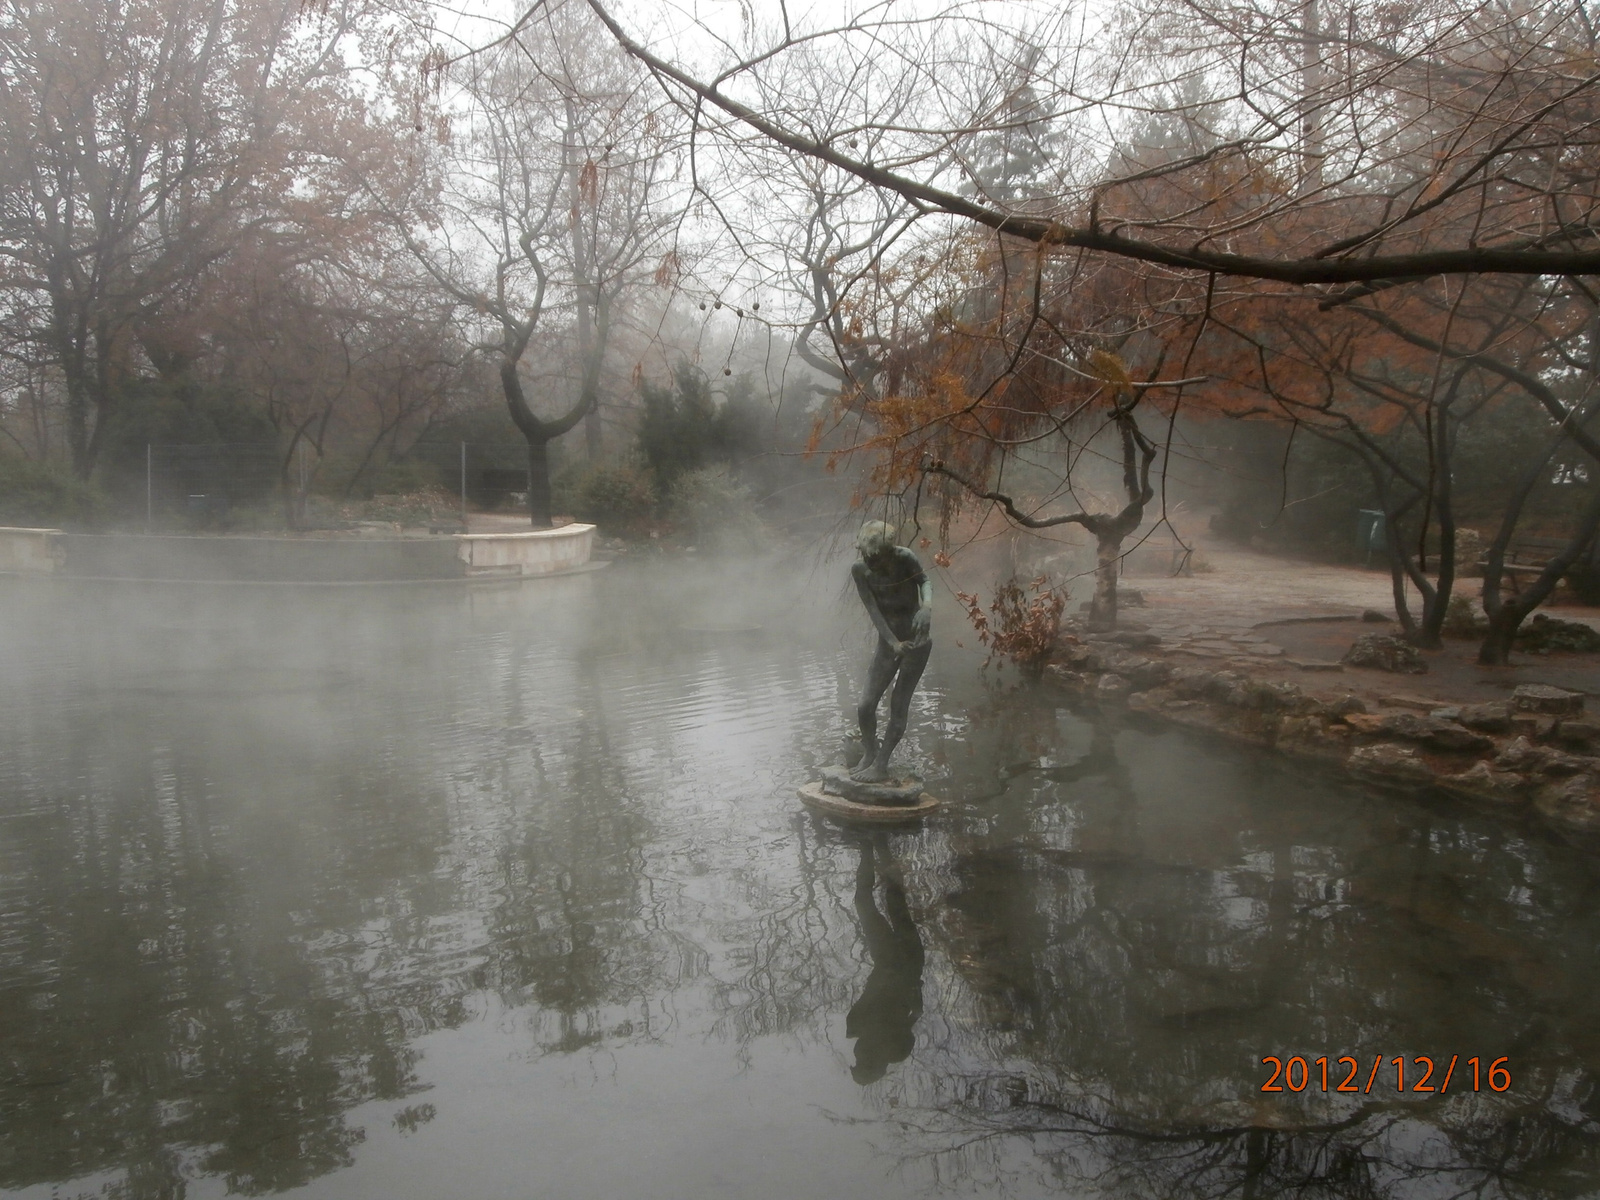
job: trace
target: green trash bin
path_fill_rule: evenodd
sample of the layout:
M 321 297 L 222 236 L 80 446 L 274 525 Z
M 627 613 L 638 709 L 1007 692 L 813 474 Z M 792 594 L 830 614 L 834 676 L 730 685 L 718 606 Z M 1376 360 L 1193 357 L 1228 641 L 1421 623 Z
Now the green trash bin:
M 1357 519 L 1356 548 L 1365 554 L 1366 564 L 1370 567 L 1374 551 L 1387 551 L 1385 520 L 1385 513 L 1380 510 L 1365 510 L 1358 510 Z

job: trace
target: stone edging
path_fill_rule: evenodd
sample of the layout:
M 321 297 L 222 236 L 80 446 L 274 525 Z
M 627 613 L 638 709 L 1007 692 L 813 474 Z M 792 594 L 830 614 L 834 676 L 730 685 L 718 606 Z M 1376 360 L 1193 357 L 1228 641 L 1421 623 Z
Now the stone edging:
M 237 535 L 97 534 L 0 527 L 0 574 L 138 581 L 288 583 L 358 583 L 547 577 L 583 567 L 591 561 L 595 525 L 572 523 L 554 529 L 453 534 L 447 537 L 334 537 Z
M 1244 670 L 1181 666 L 1092 636 L 1060 647 L 1045 677 L 1076 696 L 1108 708 L 1123 708 L 1343 769 L 1368 782 L 1415 789 L 1431 787 L 1457 797 L 1510 809 L 1531 808 L 1561 828 L 1600 832 L 1600 723 L 1583 716 L 1583 695 L 1533 684 L 1517 688 L 1511 701 L 1370 714 L 1364 701 L 1353 695 L 1317 696 L 1288 681 L 1256 679 Z

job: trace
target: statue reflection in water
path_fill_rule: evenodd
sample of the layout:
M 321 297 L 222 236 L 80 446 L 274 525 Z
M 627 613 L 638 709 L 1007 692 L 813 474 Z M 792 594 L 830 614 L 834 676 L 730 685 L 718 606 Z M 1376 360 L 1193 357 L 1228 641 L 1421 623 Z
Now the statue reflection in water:
M 861 838 L 861 855 L 856 875 L 854 904 L 872 967 L 862 993 L 847 1015 L 846 1036 L 856 1039 L 852 1077 L 858 1084 L 869 1084 L 883 1078 L 890 1064 L 906 1060 L 914 1046 L 913 1028 L 922 1011 L 922 974 L 925 954 L 918 929 L 911 917 L 903 886 L 892 870 L 879 870 L 880 859 L 887 868 L 888 856 L 880 836 Z M 875 897 L 875 883 L 882 876 L 883 909 L 880 913 Z

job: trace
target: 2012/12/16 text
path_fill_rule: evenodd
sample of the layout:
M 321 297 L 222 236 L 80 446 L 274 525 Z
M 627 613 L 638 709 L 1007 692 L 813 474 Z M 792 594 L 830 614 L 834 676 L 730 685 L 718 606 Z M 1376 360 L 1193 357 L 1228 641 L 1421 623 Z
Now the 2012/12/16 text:
M 1272 1067 L 1271 1077 L 1259 1088 L 1264 1092 L 1301 1092 L 1318 1083 L 1321 1092 L 1370 1094 L 1380 1078 L 1380 1070 L 1386 1065 L 1385 1055 L 1379 1054 L 1373 1060 L 1370 1070 L 1363 1070 L 1363 1063 L 1351 1055 L 1331 1059 L 1325 1055 L 1309 1060 L 1302 1056 L 1293 1056 L 1285 1060 L 1277 1056 L 1264 1056 L 1261 1062 Z M 1458 1055 L 1452 1055 L 1437 1086 L 1431 1082 L 1438 1070 L 1435 1059 L 1427 1056 L 1410 1056 L 1407 1070 L 1408 1056 L 1389 1057 L 1386 1064 L 1393 1069 L 1392 1081 L 1397 1092 L 1444 1094 L 1454 1081 L 1458 1091 L 1466 1085 L 1466 1070 L 1471 1069 L 1471 1091 L 1488 1090 L 1505 1093 L 1512 1085 L 1507 1056 L 1492 1059 L 1485 1070 L 1482 1056 L 1473 1056 L 1464 1060 Z M 1462 1078 L 1456 1076 L 1458 1062 L 1462 1068 Z M 1382 1072 L 1385 1082 L 1390 1078 L 1388 1072 Z

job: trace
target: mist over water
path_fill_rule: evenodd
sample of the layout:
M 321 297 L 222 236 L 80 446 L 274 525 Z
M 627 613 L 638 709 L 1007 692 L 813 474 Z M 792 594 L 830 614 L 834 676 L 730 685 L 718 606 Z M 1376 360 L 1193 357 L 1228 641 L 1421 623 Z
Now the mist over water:
M 8 581 L 0 597 L 0 1192 L 8 1196 L 645 1197 L 1043 1195 L 1581 1196 L 1599 1186 L 1594 997 L 1600 989 L 1600 869 L 1590 855 L 1496 815 L 1367 791 L 1254 753 L 984 685 L 953 606 L 935 615 L 936 648 L 900 754 L 950 806 L 921 829 L 858 834 L 804 812 L 794 789 L 837 755 L 871 646 L 840 563 L 767 561 L 625 562 L 586 576 L 506 586 L 195 587 Z M 1373 1059 L 1510 1056 L 1511 1089 L 1396 1095 L 1391 1065 L 1370 1094 L 1262 1093 L 1264 1055 Z

